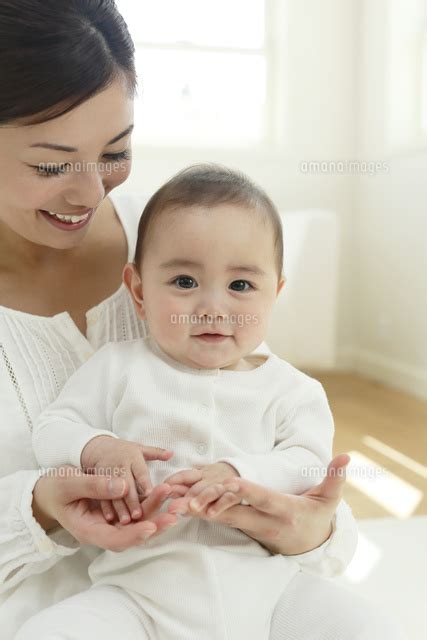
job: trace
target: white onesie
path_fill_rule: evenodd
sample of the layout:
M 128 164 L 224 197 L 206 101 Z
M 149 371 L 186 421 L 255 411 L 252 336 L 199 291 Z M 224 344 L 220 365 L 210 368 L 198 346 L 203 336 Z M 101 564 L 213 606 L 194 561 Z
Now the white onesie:
M 42 414 L 34 430 L 33 445 L 39 464 L 46 468 L 67 464 L 80 465 L 81 450 L 94 435 L 93 428 L 125 439 L 173 450 L 175 455 L 167 462 L 157 461 L 148 463 L 153 485 L 163 482 L 171 473 L 197 465 L 225 461 L 233 465 L 242 477 L 286 493 L 299 494 L 316 484 L 332 456 L 333 420 L 322 385 L 272 354 L 252 370 L 192 369 L 174 360 L 164 353 L 152 337 L 107 344 L 98 351 L 68 380 L 59 396 Z M 150 637 L 160 640 L 231 640 L 268 638 L 273 611 L 286 586 L 300 569 L 292 557 L 272 555 L 258 543 L 238 530 L 216 523 L 185 516 L 178 524 L 142 546 L 118 553 L 106 551 L 97 557 L 90 567 L 90 575 L 94 585 L 111 585 L 122 588 L 143 611 Z

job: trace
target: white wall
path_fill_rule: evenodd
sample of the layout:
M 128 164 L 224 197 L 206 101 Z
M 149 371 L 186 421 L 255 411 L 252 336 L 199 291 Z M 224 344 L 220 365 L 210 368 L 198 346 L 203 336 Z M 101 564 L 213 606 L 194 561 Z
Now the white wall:
M 345 360 L 361 372 L 427 398 L 427 148 L 403 152 L 388 152 L 386 124 L 388 114 L 387 87 L 388 70 L 387 61 L 387 35 L 390 0 L 364 0 L 361 4 L 362 18 L 359 77 L 360 81 L 360 117 L 358 125 L 360 158 L 384 160 L 390 163 L 390 173 L 369 177 L 360 177 L 358 181 L 358 201 L 354 221 L 355 243 L 354 277 L 357 287 L 352 306 L 355 330 L 353 346 L 350 341 L 342 353 Z
M 134 170 L 124 189 L 149 194 L 174 172 L 191 163 L 208 160 L 238 166 L 265 187 L 280 209 L 293 211 L 304 208 L 329 209 L 337 212 L 340 225 L 339 295 L 337 326 L 338 366 L 355 370 L 427 396 L 427 287 L 423 284 L 427 273 L 426 251 L 427 225 L 424 211 L 427 200 L 427 153 L 389 158 L 385 155 L 384 122 L 386 115 L 386 91 L 385 37 L 390 0 L 279 0 L 281 14 L 278 19 L 280 30 L 276 43 L 280 52 L 279 68 L 285 90 L 280 117 L 283 131 L 283 143 L 262 152 L 254 149 L 242 153 L 225 150 L 158 149 L 145 146 L 134 149 Z M 300 162 L 314 160 L 353 160 L 359 157 L 371 161 L 388 159 L 392 170 L 386 175 L 359 177 L 334 174 L 308 175 L 300 171 Z
M 201 161 L 216 161 L 240 168 L 261 184 L 273 198 L 279 209 L 293 211 L 304 208 L 326 209 L 338 212 L 342 236 L 339 281 L 340 295 L 337 336 L 339 344 L 353 344 L 352 313 L 345 300 L 351 266 L 351 228 L 353 212 L 353 178 L 337 175 L 306 175 L 299 170 L 302 161 L 354 158 L 355 133 L 353 125 L 356 111 L 354 78 L 356 66 L 357 0 L 278 0 L 279 12 L 277 23 L 280 27 L 275 43 L 280 53 L 278 68 L 285 93 L 282 99 L 277 91 L 282 110 L 280 116 L 283 132 L 283 142 L 263 151 L 252 150 L 240 152 L 227 150 L 163 149 L 144 146 L 134 148 L 134 161 L 132 174 L 121 190 L 150 194 L 170 175 L 189 164 Z

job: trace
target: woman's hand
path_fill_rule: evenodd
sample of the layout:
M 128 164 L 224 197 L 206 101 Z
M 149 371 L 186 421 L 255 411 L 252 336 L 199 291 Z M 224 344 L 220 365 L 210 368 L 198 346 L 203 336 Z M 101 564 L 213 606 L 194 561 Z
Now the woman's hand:
M 123 479 L 84 474 L 81 470 L 73 467 L 62 467 L 53 475 L 44 475 L 37 482 L 33 491 L 33 514 L 46 531 L 59 524 L 68 531 L 82 544 L 91 544 L 114 551 L 120 551 L 139 544 L 160 533 L 166 528 L 174 525 L 177 521 L 176 515 L 157 512 L 170 495 L 171 487 L 165 484 L 156 486 L 147 498 L 140 503 L 142 515 L 139 521 L 124 525 L 107 523 L 99 504 L 100 500 L 114 500 L 124 498 L 128 491 L 128 487 Z
M 169 513 L 178 513 L 200 517 L 204 519 L 222 523 L 241 530 L 274 553 L 292 555 L 304 553 L 317 547 L 327 540 L 332 531 L 332 520 L 337 506 L 341 499 L 345 482 L 345 468 L 350 460 L 348 454 L 341 454 L 332 460 L 328 467 L 327 475 L 323 481 L 303 494 L 298 496 L 285 494 L 257 485 L 241 478 L 230 479 L 223 482 L 224 491 L 217 501 L 201 512 L 192 510 L 186 498 L 178 498 L 170 503 L 168 509 Z M 241 500 L 247 501 L 248 506 L 240 505 Z

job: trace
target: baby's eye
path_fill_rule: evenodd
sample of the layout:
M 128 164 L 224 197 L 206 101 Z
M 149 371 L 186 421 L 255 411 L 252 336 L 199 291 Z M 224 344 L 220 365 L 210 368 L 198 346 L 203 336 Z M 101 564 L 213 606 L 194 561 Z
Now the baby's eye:
M 230 288 L 235 291 L 246 291 L 253 288 L 251 284 L 247 281 L 243 280 L 235 280 L 237 281 L 233 281 L 230 285 Z
M 174 279 L 173 282 L 178 288 L 189 289 L 197 287 L 197 282 L 191 277 L 187 276 L 183 275 L 185 276 L 180 276 Z

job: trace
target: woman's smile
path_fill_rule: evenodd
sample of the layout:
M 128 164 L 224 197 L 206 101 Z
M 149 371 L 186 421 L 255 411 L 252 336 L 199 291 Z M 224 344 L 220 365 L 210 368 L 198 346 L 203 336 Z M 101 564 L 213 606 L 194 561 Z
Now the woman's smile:
M 96 209 L 92 208 L 87 210 L 83 213 L 78 214 L 62 214 L 40 209 L 37 211 L 45 220 L 58 229 L 68 231 L 75 231 L 83 228 L 89 223 Z

